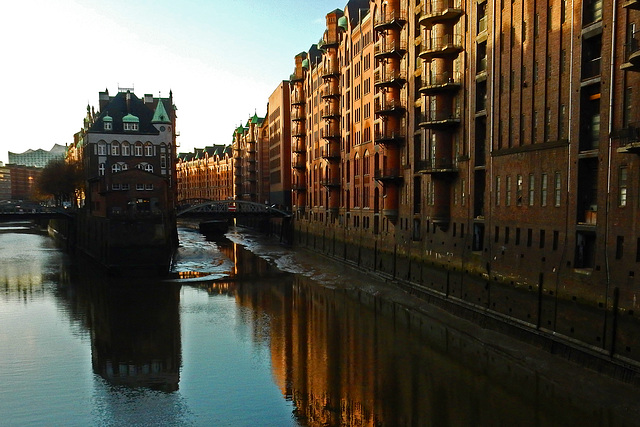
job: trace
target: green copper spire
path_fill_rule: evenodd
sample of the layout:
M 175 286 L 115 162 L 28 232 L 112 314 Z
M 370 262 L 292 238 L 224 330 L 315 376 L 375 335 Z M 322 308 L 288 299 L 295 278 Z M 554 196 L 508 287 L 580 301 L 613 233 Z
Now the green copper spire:
M 166 111 L 164 107 L 163 103 L 161 99 L 159 99 L 158 102 L 152 121 L 153 124 L 170 124 L 171 122 L 169 116 Z

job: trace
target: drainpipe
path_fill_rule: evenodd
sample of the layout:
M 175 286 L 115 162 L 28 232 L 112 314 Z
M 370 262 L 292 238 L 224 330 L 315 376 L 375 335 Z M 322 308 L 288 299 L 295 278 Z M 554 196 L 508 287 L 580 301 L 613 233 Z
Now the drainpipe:
M 571 221 L 570 216 L 569 196 L 571 187 L 571 161 L 572 143 L 573 103 L 574 92 L 573 89 L 573 75 L 574 43 L 575 30 L 574 19 L 575 1 L 571 0 L 571 33 L 570 46 L 569 89 L 568 134 L 567 163 L 567 177 L 565 211 L 565 233 L 563 251 L 561 258 L 561 263 L 557 267 L 554 296 L 555 301 L 554 306 L 554 316 L 553 329 L 555 330 L 556 326 L 558 307 L 558 292 L 560 277 L 560 272 L 563 264 L 566 259 L 566 255 L 569 250 L 569 244 L 568 233 L 571 222 L 575 223 L 575 217 Z
M 611 135 L 613 130 L 614 84 L 615 62 L 616 34 L 617 2 L 612 2 L 612 22 L 611 29 L 612 33 L 611 42 L 611 46 L 609 86 L 609 116 L 608 131 L 608 150 L 607 187 L 605 211 L 605 233 L 604 237 L 605 241 L 604 247 L 606 279 L 605 298 L 605 314 L 602 346 L 606 349 L 606 338 L 608 322 L 607 310 L 608 310 L 610 287 L 611 283 L 610 276 L 609 253 L 607 249 L 607 244 L 609 237 L 609 213 L 611 202 L 611 181 L 612 149 L 612 140 Z M 612 341 L 611 350 L 612 354 L 614 347 L 614 341 Z M 615 322 L 615 310 L 612 314 Z M 614 335 L 611 340 L 616 340 Z
M 487 230 L 489 230 L 492 223 L 492 208 L 495 203 L 494 198 L 498 196 L 494 193 L 495 189 L 493 179 L 492 156 L 489 154 L 488 165 L 488 173 L 485 173 L 485 187 L 487 184 L 487 178 L 488 176 L 489 198 L 489 205 L 486 209 L 485 216 L 487 219 Z M 494 111 L 495 81 L 495 61 L 496 55 L 492 53 L 491 60 L 490 74 L 491 78 L 491 96 L 489 102 L 489 111 L 493 113 Z M 496 5 L 495 0 L 492 4 L 492 13 L 494 28 L 492 28 L 492 46 L 496 45 L 495 41 Z M 486 142 L 489 141 L 492 145 L 493 141 L 493 128 L 494 130 L 493 120 L 491 120 L 491 124 L 489 132 L 489 137 L 485 136 L 485 152 L 487 148 Z M 489 263 L 493 262 L 493 244 L 490 243 L 489 248 Z M 489 147 L 489 153 L 493 151 L 493 146 Z M 488 270 L 489 280 L 490 284 L 490 273 Z

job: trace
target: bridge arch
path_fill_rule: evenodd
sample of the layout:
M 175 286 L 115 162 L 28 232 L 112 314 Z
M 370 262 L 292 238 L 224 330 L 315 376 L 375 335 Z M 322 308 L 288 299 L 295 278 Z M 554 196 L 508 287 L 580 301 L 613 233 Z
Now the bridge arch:
M 287 218 L 291 217 L 291 213 L 277 208 L 273 205 L 268 205 L 254 202 L 239 200 L 217 200 L 197 199 L 181 200 L 176 213 L 177 217 L 213 216 L 230 217 L 244 217 L 249 216 L 276 217 Z

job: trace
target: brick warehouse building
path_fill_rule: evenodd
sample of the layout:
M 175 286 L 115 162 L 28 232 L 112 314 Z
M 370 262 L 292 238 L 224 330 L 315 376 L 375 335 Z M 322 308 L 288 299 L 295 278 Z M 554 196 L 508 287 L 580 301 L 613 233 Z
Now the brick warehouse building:
M 640 360 L 640 344 L 635 337 L 614 329 L 620 322 L 633 322 L 638 289 L 634 273 L 640 259 L 640 231 L 637 227 L 640 204 L 638 149 L 640 110 L 633 91 L 638 91 L 640 55 L 636 23 L 640 17 L 640 3 L 601 1 L 570 3 L 561 0 L 496 2 L 448 0 L 418 1 L 354 1 L 326 15 L 327 28 L 318 44 L 296 56 L 291 82 L 293 197 L 297 242 L 414 283 L 541 328 L 551 330 L 601 348 L 612 349 L 615 337 L 620 355 Z M 570 306 L 582 303 L 579 317 Z
M 180 153 L 176 163 L 178 182 L 177 197 L 179 202 L 190 199 L 201 199 L 224 200 L 233 198 L 232 186 L 233 180 L 233 169 L 231 147 L 222 145 L 214 145 L 199 149 L 195 149 L 193 153 Z
M 640 106 L 636 96 L 640 74 L 640 44 L 635 24 L 640 18 L 640 2 L 601 0 L 569 3 L 565 0 L 522 1 L 402 0 L 350 0 L 345 7 L 326 14 L 326 29 L 319 42 L 294 57 L 294 71 L 290 78 L 291 168 L 292 205 L 296 242 L 394 278 L 400 283 L 412 282 L 412 292 L 426 290 L 535 329 L 575 339 L 627 360 L 640 361 L 640 348 L 635 311 L 638 291 L 635 275 L 640 258 L 640 230 L 637 226 L 640 207 L 640 130 Z M 247 172 L 237 168 L 235 179 L 245 179 Z M 269 113 L 261 126 L 271 129 Z

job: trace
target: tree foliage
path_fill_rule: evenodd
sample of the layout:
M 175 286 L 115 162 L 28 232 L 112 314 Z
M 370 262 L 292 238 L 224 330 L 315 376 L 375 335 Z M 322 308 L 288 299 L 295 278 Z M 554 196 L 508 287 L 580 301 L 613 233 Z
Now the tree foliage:
M 36 184 L 37 191 L 41 194 L 53 197 L 57 206 L 61 206 L 63 201 L 68 201 L 73 200 L 77 190 L 84 186 L 84 178 L 82 169 L 79 162 L 67 163 L 64 159 L 50 161 L 42 172 Z

